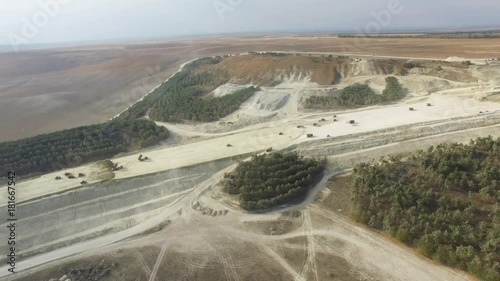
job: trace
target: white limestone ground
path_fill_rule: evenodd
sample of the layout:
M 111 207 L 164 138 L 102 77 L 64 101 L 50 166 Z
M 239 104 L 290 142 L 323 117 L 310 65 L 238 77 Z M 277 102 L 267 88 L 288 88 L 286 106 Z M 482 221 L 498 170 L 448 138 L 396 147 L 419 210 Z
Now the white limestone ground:
M 316 140 L 366 133 L 376 136 L 388 129 L 408 125 L 416 125 L 429 122 L 446 127 L 456 118 L 466 121 L 500 116 L 500 104 L 480 100 L 496 90 L 499 67 L 485 66 L 474 69 L 481 80 L 477 83 L 465 84 L 419 75 L 400 77 L 401 81 L 411 92 L 409 97 L 395 104 L 334 112 L 302 112 L 299 108 L 300 101 L 306 96 L 324 92 L 325 87 L 312 83 L 307 76 L 280 77 L 283 82 L 275 87 L 264 88 L 241 106 L 240 110 L 218 122 L 196 125 L 185 125 L 160 123 L 179 136 L 190 137 L 189 141 L 155 148 L 111 159 L 126 169 L 114 173 L 114 179 L 136 179 L 140 176 L 217 160 L 223 158 L 250 153 L 261 152 L 270 147 L 281 149 L 310 143 L 312 148 L 323 148 L 326 144 L 316 145 Z M 238 227 L 241 221 L 252 219 L 265 221 L 276 217 L 276 212 L 259 216 L 244 213 L 213 198 L 217 184 L 225 173 L 234 169 L 235 164 L 223 169 L 219 167 L 205 168 L 200 174 L 208 174 L 209 178 L 193 187 L 162 195 L 165 200 L 172 195 L 172 200 L 162 208 L 150 212 L 148 216 L 134 216 L 134 222 L 114 234 L 100 237 L 45 253 L 22 261 L 19 265 L 20 271 L 83 252 L 116 249 L 124 246 L 119 241 L 143 232 L 169 219 L 175 223 L 165 231 L 168 237 L 158 236 L 134 242 L 152 244 L 160 242 L 168 245 L 190 233 L 190 243 L 203 244 L 214 230 L 220 237 L 235 236 L 244 241 L 261 245 L 267 254 L 298 280 L 306 280 L 309 273 L 317 271 L 315 255 L 322 252 L 343 257 L 361 272 L 369 272 L 385 280 L 473 280 L 468 276 L 429 262 L 369 231 L 354 225 L 346 220 L 318 207 L 309 199 L 305 205 L 294 206 L 303 209 L 304 222 L 300 229 L 280 236 L 265 236 L 252 234 Z M 63 176 L 65 172 L 86 174 L 85 178 L 91 185 L 110 178 L 96 176 L 101 168 L 95 162 L 74 168 L 48 174 L 18 183 L 19 204 L 43 196 L 42 203 L 50 194 L 55 198 L 72 189 L 81 190 L 80 179 L 70 180 Z M 304 248 L 308 256 L 307 265 L 303 271 L 296 271 L 274 253 L 272 246 L 286 239 L 306 236 L 309 242 Z M 362 63 L 357 70 L 357 76 L 345 80 L 335 87 L 341 88 L 355 82 L 368 82 L 380 92 L 384 77 L 370 75 L 369 63 Z M 151 198 L 145 198 L 143 202 L 130 202 L 101 215 L 109 215 L 151 204 Z M 192 208 L 197 202 L 216 210 L 226 209 L 230 212 L 224 216 L 205 216 L 197 209 Z M 375 147 L 371 150 L 349 152 L 338 156 L 344 160 L 357 159 L 362 155 L 378 155 Z M 443 136 L 431 136 L 426 141 L 405 146 L 410 140 L 399 143 L 408 150 L 443 140 Z M 342 249 L 333 249 L 315 244 L 319 238 L 329 241 L 341 241 L 349 246 Z M 215 91 L 214 96 L 222 96 L 245 86 L 225 85 Z M 329 223 L 318 223 L 310 216 L 325 216 Z M 137 160 L 139 153 L 148 156 L 152 161 L 141 162 Z M 495 130 L 486 127 L 477 129 L 483 136 Z M 150 184 L 137 184 L 137 189 L 155 188 Z M 57 238 L 63 241 L 73 238 L 73 234 Z M 5 275 L 6 269 L 0 267 L 0 277 Z M 183 179 L 187 175 L 180 174 L 172 179 Z M 306 133 L 312 133 L 315 137 L 307 138 Z M 56 181 L 55 176 L 62 176 L 63 180 Z M 333 122 L 333 115 L 337 115 L 338 122 Z M 454 140 L 451 133 L 446 140 Z M 354 125 L 348 123 L 351 119 L 356 121 Z M 383 153 L 389 153 L 391 149 L 384 149 Z M 6 202 L 3 192 L 1 202 Z

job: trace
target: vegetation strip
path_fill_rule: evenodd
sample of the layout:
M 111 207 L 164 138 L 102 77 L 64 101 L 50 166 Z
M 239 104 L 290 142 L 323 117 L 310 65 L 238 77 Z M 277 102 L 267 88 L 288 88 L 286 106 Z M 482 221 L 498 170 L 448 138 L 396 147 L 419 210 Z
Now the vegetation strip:
M 215 121 L 232 113 L 260 88 L 252 86 L 222 97 L 204 97 L 209 93 L 229 80 L 227 73 L 219 70 L 210 71 L 210 67 L 223 61 L 223 57 L 209 57 L 196 60 L 186 65 L 184 69 L 162 84 L 150 94 L 117 117 L 105 123 L 74 128 L 15 141 L 0 143 L 0 172 L 6 174 L 11 167 L 16 167 L 19 176 L 33 176 L 112 157 L 119 153 L 150 147 L 169 137 L 169 133 L 166 128 L 158 126 L 153 122 L 142 118 L 149 114 L 150 119 L 161 121 Z
M 81 127 L 38 136 L 22 140 L 0 143 L 0 172 L 6 174 L 11 167 L 16 167 L 17 175 L 30 175 L 55 171 L 65 168 L 78 166 L 86 162 L 96 161 L 111 157 L 118 153 L 147 147 L 158 144 L 162 140 L 168 137 L 169 133 L 166 128 L 157 126 L 154 122 L 146 120 L 113 120 L 105 123 Z
M 340 93 L 331 92 L 328 96 L 312 96 L 305 101 L 305 107 L 309 109 L 328 109 L 335 108 L 335 106 L 351 107 L 359 107 L 372 105 L 391 102 L 399 100 L 405 97 L 408 91 L 400 84 L 397 78 L 391 76 L 386 78 L 386 86 L 381 95 L 376 94 L 368 85 L 356 83 L 356 84 L 349 86 L 340 91 Z
M 304 158 L 295 153 L 288 153 L 286 154 L 277 152 L 264 155 L 254 155 L 250 161 L 246 162 L 241 162 L 237 168 L 230 174 L 226 174 L 222 183 L 224 191 L 233 195 L 239 195 L 240 205 L 244 210 L 254 210 L 270 208 L 294 201 L 303 197 L 314 183 L 316 178 L 323 170 L 326 163 L 322 161 Z
M 387 232 L 398 240 L 416 248 L 420 253 L 444 264 L 467 271 L 486 281 L 498 280 L 500 268 L 500 138 L 495 140 L 490 137 L 471 141 L 469 145 L 455 144 L 444 144 L 432 147 L 425 151 L 421 150 L 404 159 L 395 156 L 374 165 L 364 163 L 354 167 L 353 194 L 354 205 L 351 215 L 355 220 L 368 225 L 373 228 Z

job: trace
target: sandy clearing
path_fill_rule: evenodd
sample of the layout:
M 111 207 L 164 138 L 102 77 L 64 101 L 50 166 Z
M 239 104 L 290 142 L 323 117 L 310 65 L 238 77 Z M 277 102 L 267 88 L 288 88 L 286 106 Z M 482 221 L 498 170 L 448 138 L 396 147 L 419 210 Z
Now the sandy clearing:
M 388 107 L 384 107 L 368 110 L 364 110 L 338 115 L 339 122 L 335 123 L 330 121 L 323 123 L 318 123 L 322 127 L 309 127 L 307 131 L 319 137 L 324 137 L 328 134 L 332 136 L 338 136 L 370 131 L 410 124 L 435 120 L 441 120 L 458 117 L 478 115 L 480 111 L 500 113 L 500 104 L 489 102 L 482 102 L 471 98 L 465 99 L 449 96 L 431 95 L 426 101 Z M 306 136 L 302 136 L 294 142 L 297 143 L 307 141 Z M 348 124 L 350 120 L 355 120 L 355 125 Z M 313 123 L 319 120 L 309 119 L 309 123 Z M 409 107 L 413 107 L 416 111 L 409 111 Z M 426 104 L 430 102 L 433 106 L 429 107 Z
M 82 243 L 26 260 L 18 264 L 23 268 L 43 264 L 47 261 L 64 257 L 84 251 L 95 253 L 100 252 L 99 247 L 104 246 L 141 232 L 167 219 L 173 219 L 173 227 L 150 239 L 133 240 L 126 243 L 130 245 L 140 246 L 144 243 L 155 243 L 161 241 L 168 241 L 172 243 L 177 239 L 183 239 L 183 233 L 193 233 L 189 237 L 189 241 L 183 241 L 196 248 L 198 244 L 203 245 L 209 237 L 224 239 L 226 235 L 231 237 L 235 236 L 244 241 L 249 241 L 257 245 L 274 244 L 285 239 L 304 236 L 304 232 L 300 231 L 283 235 L 267 237 L 250 233 L 240 229 L 234 222 L 241 221 L 262 221 L 276 218 L 276 213 L 260 215 L 236 212 L 232 211 L 229 217 L 215 217 L 203 216 L 198 212 L 191 209 L 192 202 L 201 195 L 210 196 L 205 191 L 219 181 L 224 173 L 234 169 L 234 165 L 217 173 L 210 179 L 199 185 L 191 192 L 155 217 L 149 219 L 128 230 L 112 235 L 98 238 L 88 243 Z M 341 217 L 329 212 L 325 213 L 313 204 L 310 210 L 312 216 L 319 214 L 327 217 L 331 222 L 325 224 L 311 216 L 309 236 L 313 239 L 326 238 L 332 245 L 337 241 L 345 241 L 350 246 L 344 249 L 335 247 L 329 253 L 334 256 L 340 254 L 353 264 L 357 272 L 376 272 L 385 276 L 384 280 L 402 280 L 407 281 L 434 280 L 439 281 L 443 280 L 458 281 L 471 279 L 467 276 L 444 267 L 439 266 L 415 256 L 412 251 L 395 245 L 376 234 L 363 228 L 357 227 L 346 221 Z M 297 277 L 295 272 L 281 256 L 272 252 L 266 252 L 276 263 L 280 264 L 285 271 Z M 316 245 L 311 248 L 315 253 L 319 251 L 318 246 L 323 251 L 328 249 L 320 245 Z M 227 243 L 224 247 L 229 248 L 239 244 Z M 114 244 L 114 249 L 121 249 L 120 244 Z M 219 230 L 216 235 L 213 231 L 214 228 Z M 199 241 L 192 241 L 199 235 Z M 316 196 L 312 192 L 310 199 Z M 179 209 L 183 210 L 179 218 Z M 357 154 L 365 154 L 362 150 Z
M 428 137 L 419 138 L 366 149 L 326 157 L 331 161 L 341 166 L 348 167 L 352 167 L 354 163 L 374 161 L 389 154 L 393 154 L 413 152 L 417 149 L 424 149 L 430 146 L 435 146 L 442 143 L 449 142 L 455 142 L 467 144 L 471 140 L 479 137 L 500 136 L 500 125 L 491 126 L 482 128 L 475 128 L 461 131 L 435 135 Z
M 101 169 L 94 163 L 65 170 L 43 175 L 37 178 L 23 182 L 17 186 L 23 192 L 19 192 L 17 199 L 19 203 L 38 198 L 80 187 L 85 187 L 79 183 L 84 180 L 91 184 L 102 181 L 96 178 L 93 179 L 89 178 L 90 175 L 98 173 Z M 76 176 L 79 173 L 83 173 L 87 176 L 81 178 L 69 179 L 63 174 L 70 173 Z M 5 193 L 0 196 L 2 202 L 7 202 Z M 56 180 L 54 179 L 59 176 L 63 180 Z M 0 205 L 0 207 L 6 206 L 5 203 Z
M 35 268 L 48 262 L 60 259 L 86 251 L 92 251 L 99 252 L 99 249 L 104 246 L 112 244 L 143 232 L 173 217 L 178 213 L 180 206 L 189 206 L 190 203 L 193 197 L 197 195 L 209 186 L 220 180 L 225 173 L 235 168 L 235 164 L 216 173 L 213 177 L 202 183 L 186 195 L 179 198 L 172 204 L 166 207 L 156 215 L 149 218 L 132 227 L 120 232 L 97 238 L 93 240 L 80 243 L 46 253 L 21 261 L 16 264 L 18 272 L 28 269 Z M 10 274 L 5 266 L 0 269 L 0 278 L 8 276 Z M 177 220 L 172 223 L 176 224 Z
M 176 133 L 186 136 L 218 136 L 225 135 L 229 132 L 237 132 L 257 128 L 249 125 L 267 122 L 271 120 L 279 122 L 284 121 L 277 119 L 292 118 L 299 116 L 298 106 L 303 98 L 313 95 L 324 94 L 326 90 L 331 89 L 333 86 L 325 86 L 310 82 L 310 78 L 293 75 L 283 78 L 284 82 L 274 87 L 265 87 L 242 105 L 239 110 L 224 118 L 219 122 L 214 122 L 197 125 L 172 124 L 157 122 L 157 124 L 162 125 Z M 409 77 L 405 76 L 399 77 L 404 86 L 408 88 L 415 99 L 407 98 L 402 103 L 410 104 L 419 97 L 429 97 L 431 92 L 435 94 L 480 98 L 496 91 L 487 84 L 471 84 L 454 82 L 439 78 L 421 75 L 416 75 Z M 347 78 L 333 88 L 343 88 L 356 83 L 369 83 L 376 91 L 381 92 L 385 87 L 385 75 L 368 75 L 364 76 Z M 469 107 L 474 105 L 465 100 L 462 102 Z
M 316 252 L 313 231 L 313 227 L 311 218 L 310 209 L 306 208 L 303 215 L 304 219 L 304 236 L 307 237 L 307 260 L 301 275 L 305 277 L 309 270 L 314 274 L 314 280 L 319 281 L 318 276 L 318 270 L 316 264 Z
M 223 96 L 231 94 L 239 90 L 245 89 L 246 88 L 253 85 L 240 85 L 228 83 L 220 86 L 216 89 L 213 92 L 213 96 L 216 97 L 223 97 Z
M 427 100 L 408 104 L 374 107 L 344 112 L 338 116 L 339 122 L 332 122 L 334 112 L 324 113 L 303 114 L 296 116 L 290 116 L 284 119 L 260 124 L 234 132 L 230 132 L 207 139 L 170 147 L 161 147 L 143 152 L 139 152 L 123 157 L 114 158 L 113 161 L 123 165 L 126 169 L 115 172 L 115 179 L 129 178 L 171 169 L 264 150 L 270 147 L 280 149 L 296 144 L 319 138 L 324 138 L 328 135 L 335 136 L 340 136 L 379 130 L 404 125 L 436 120 L 443 120 L 457 117 L 476 116 L 482 111 L 489 114 L 500 113 L 500 105 L 492 102 L 481 102 L 472 98 L 465 99 L 453 96 L 431 95 Z M 38 178 L 25 181 L 18 185 L 20 202 L 68 190 L 79 186 L 79 179 L 72 180 L 64 179 L 56 182 L 55 177 L 60 176 L 67 172 L 75 174 L 82 172 L 89 176 L 99 170 L 97 165 L 93 163 L 74 168 L 47 174 Z M 137 158 L 139 154 L 146 154 L 153 161 L 145 162 L 139 162 Z M 306 138 L 305 133 L 313 133 L 316 137 L 312 139 Z M 297 124 L 307 125 L 307 129 L 296 129 Z M 5 206 L 6 194 L 1 194 L 4 203 L 0 206 Z M 347 124 L 350 120 L 356 120 L 356 125 Z M 312 127 L 312 123 L 319 123 L 322 127 Z M 323 116 L 328 122 L 317 122 Z M 409 111 L 408 106 L 414 107 L 416 111 Z M 433 106 L 427 107 L 426 102 L 431 102 Z M 278 136 L 279 132 L 284 132 L 284 136 Z M 90 178 L 91 183 L 99 180 Z M 225 147 L 229 143 L 233 147 Z M 184 133 L 181 129 L 177 133 Z
M 276 111 L 280 109 L 287 104 L 290 97 L 289 91 L 277 90 L 274 91 L 270 90 L 258 91 L 253 97 L 241 105 L 240 109 L 236 113 L 229 116 L 225 119 L 233 120 L 241 122 L 238 117 L 241 113 L 253 116 L 262 116 L 269 115 Z
M 340 122 L 332 123 L 333 112 L 311 113 L 301 113 L 296 109 L 300 96 L 319 89 L 318 85 L 312 85 L 306 76 L 291 76 L 282 84 L 274 88 L 268 88 L 245 105 L 236 113 L 257 116 L 277 111 L 277 117 L 236 130 L 213 134 L 205 132 L 206 127 L 167 124 L 173 132 L 183 136 L 199 137 L 191 142 L 169 147 L 162 146 L 141 152 L 151 158 L 151 162 L 137 162 L 138 153 L 114 158 L 120 165 L 124 165 L 126 169 L 115 173 L 115 179 L 131 178 L 142 175 L 219 159 L 263 150 L 268 147 L 280 149 L 310 141 L 303 134 L 311 132 L 318 136 L 312 140 L 325 137 L 327 133 L 333 136 L 344 136 L 366 132 L 377 132 L 388 128 L 431 121 L 446 123 L 450 118 L 463 117 L 478 118 L 480 110 L 489 113 L 483 115 L 498 115 L 500 111 L 498 104 L 489 102 L 481 102 L 472 97 L 492 89 L 468 87 L 457 85 L 456 89 L 447 89 L 426 97 L 411 97 L 397 104 L 337 112 Z M 305 280 L 314 277 L 318 280 L 318 273 L 316 252 L 321 245 L 315 243 L 319 237 L 348 242 L 349 247 L 344 251 L 334 251 L 330 254 L 342 254 L 361 275 L 369 279 L 371 272 L 383 274 L 386 280 L 469 280 L 467 276 L 462 276 L 451 270 L 431 264 L 417 257 L 410 251 L 402 252 L 395 246 L 369 231 L 353 231 L 353 226 L 348 222 L 342 222 L 335 218 L 327 225 L 318 224 L 311 216 L 318 212 L 315 207 L 307 207 L 316 195 L 314 191 L 304 203 L 291 208 L 300 209 L 306 206 L 304 230 L 298 233 L 287 234 L 286 238 L 305 236 L 307 241 L 307 260 L 301 273 L 294 272 L 282 257 L 269 253 L 288 272 Z M 34 257 L 20 263 L 21 269 L 42 265 L 47 261 L 59 259 L 88 250 L 96 252 L 102 247 L 112 244 L 155 226 L 167 219 L 173 219 L 175 227 L 180 232 L 170 233 L 170 227 L 160 234 L 180 234 L 192 231 L 205 231 L 198 224 L 202 220 L 211 228 L 222 228 L 221 235 L 234 236 L 234 223 L 247 217 L 257 221 L 268 216 L 249 215 L 233 209 L 230 215 L 221 217 L 208 217 L 191 208 L 195 199 L 212 207 L 223 207 L 209 198 L 213 191 L 213 187 L 232 167 L 215 172 L 213 177 L 192 189 L 180 194 L 178 199 L 152 217 L 147 218 L 124 231 Z M 61 171 L 19 183 L 23 201 L 75 188 L 79 181 L 66 180 L 55 182 L 54 177 L 66 171 Z M 386 154 L 392 151 L 388 146 L 337 156 L 351 160 L 381 153 Z M 224 265 L 226 276 L 238 276 L 234 270 L 234 263 L 221 252 L 217 252 L 217 256 Z M 69 170 L 74 173 L 83 172 L 90 175 L 97 172 L 95 164 L 91 164 Z M 167 250 L 164 246 L 150 276 L 154 278 L 163 263 L 163 254 Z M 240 239 L 246 239 L 258 245 L 266 241 L 264 237 L 240 234 Z M 360 75 L 371 73 L 370 66 L 365 63 L 357 70 Z M 214 234 L 207 230 L 196 243 L 201 244 Z M 403 142 L 401 146 L 407 149 L 411 148 L 410 142 Z M 356 126 L 346 124 L 350 120 L 359 121 Z M 435 139 L 453 139 L 450 134 Z M 297 129 L 298 124 L 306 125 L 307 129 Z M 313 127 L 311 123 L 319 123 L 322 127 Z M 368 76 L 358 79 L 380 79 Z M 416 111 L 409 112 L 408 106 L 414 107 Z M 326 118 L 327 122 L 319 122 L 319 118 Z M 435 106 L 427 107 L 426 102 L 430 102 Z M 473 132 L 488 130 L 482 127 Z M 158 239 L 165 239 L 165 236 L 157 235 Z M 282 131 L 285 136 L 277 136 Z M 225 147 L 229 142 L 233 147 Z M 131 206 L 124 206 L 124 210 Z M 114 246 L 120 248 L 119 243 Z
M 268 255 L 274 259 L 276 261 L 294 278 L 294 281 L 306 281 L 306 279 L 295 271 L 284 259 L 270 248 L 268 247 L 264 247 L 264 253 Z
M 315 237 L 325 237 L 331 241 L 340 241 L 348 245 L 346 248 L 336 248 L 330 254 L 340 254 L 354 264 L 356 264 L 366 272 L 373 270 L 376 272 L 385 274 L 386 280 L 445 280 L 449 281 L 472 280 L 468 276 L 435 264 L 427 260 L 417 257 L 412 251 L 405 247 L 396 246 L 388 240 L 373 232 L 352 224 L 336 214 L 316 207 L 314 204 L 311 210 L 313 213 L 322 215 L 331 222 L 327 225 L 323 224 L 315 227 L 309 234 Z M 302 232 L 293 232 L 284 235 L 272 236 L 272 239 L 276 239 L 280 240 L 303 236 Z

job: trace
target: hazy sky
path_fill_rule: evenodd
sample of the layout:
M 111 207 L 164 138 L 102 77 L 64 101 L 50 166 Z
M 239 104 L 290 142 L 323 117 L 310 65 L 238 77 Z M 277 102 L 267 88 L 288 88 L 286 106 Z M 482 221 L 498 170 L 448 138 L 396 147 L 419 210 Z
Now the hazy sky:
M 388 9 L 388 5 L 399 2 L 398 13 L 392 13 L 390 21 L 379 20 L 378 26 L 382 32 L 396 29 L 483 26 L 500 26 L 500 0 L 352 0 L 348 1 L 332 0 L 2 0 L 0 7 L 0 44 L 9 44 L 10 40 L 20 44 L 73 41 L 87 41 L 142 38 L 156 38 L 187 35 L 250 32 L 297 31 L 312 31 L 333 32 L 341 30 L 350 32 L 364 31 L 367 26 L 377 32 L 377 26 L 368 25 L 374 18 L 373 14 Z M 48 3 L 45 10 L 40 3 Z

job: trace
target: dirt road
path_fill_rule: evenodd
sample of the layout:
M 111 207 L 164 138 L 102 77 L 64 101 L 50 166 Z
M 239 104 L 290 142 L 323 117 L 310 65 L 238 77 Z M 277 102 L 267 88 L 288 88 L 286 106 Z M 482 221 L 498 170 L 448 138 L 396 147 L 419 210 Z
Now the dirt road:
M 178 136 L 178 142 L 112 159 L 127 169 L 115 172 L 113 181 L 91 180 L 86 190 L 69 180 L 56 181 L 55 177 L 65 172 L 93 174 L 99 169 L 94 163 L 46 175 L 20 183 L 18 187 L 19 203 L 33 208 L 28 224 L 48 229 L 43 235 L 50 237 L 50 231 L 57 231 L 59 241 L 70 245 L 21 260 L 17 265 L 24 277 L 41 268 L 47 270 L 69 257 L 84 255 L 101 255 L 109 258 L 109 252 L 131 249 L 136 253 L 138 247 L 147 246 L 158 247 L 158 255 L 154 260 L 141 262 L 149 280 L 159 280 L 171 271 L 172 261 L 169 257 L 178 255 L 183 264 L 175 264 L 174 268 L 187 266 L 187 271 L 178 280 L 195 280 L 199 270 L 215 267 L 222 275 L 214 279 L 238 280 L 257 270 L 249 270 L 252 266 L 282 273 L 281 280 L 323 280 L 344 275 L 350 280 L 471 280 L 469 276 L 426 261 L 406 248 L 388 241 L 382 236 L 356 225 L 317 204 L 317 196 L 323 190 L 325 178 L 309 195 L 304 203 L 264 214 L 250 214 L 243 212 L 217 190 L 217 184 L 225 174 L 236 167 L 235 161 L 220 165 L 215 162 L 233 157 L 262 152 L 268 148 L 294 150 L 313 156 L 327 156 L 337 167 L 349 168 L 356 163 L 392 153 L 409 151 L 447 141 L 465 141 L 471 137 L 499 133 L 500 108 L 497 103 L 481 101 L 467 93 L 472 89 L 469 85 L 437 92 L 431 95 L 415 95 L 394 104 L 342 111 L 314 112 L 303 112 L 298 109 L 300 99 L 310 91 L 324 91 L 322 87 L 313 85 L 303 77 L 289 79 L 285 85 L 266 88 L 235 113 L 218 122 L 196 125 L 163 124 Z M 149 213 L 123 228 L 84 242 L 74 242 L 75 233 L 67 234 L 65 228 L 73 229 L 73 223 L 85 221 L 88 226 L 115 221 L 120 212 L 131 218 L 135 210 Z M 165 228 L 144 237 L 144 233 L 167 221 L 172 222 Z M 283 218 L 281 212 L 297 210 L 301 213 L 297 218 Z M 3 279 L 14 280 L 5 268 L 1 267 L 0 275 Z M 152 161 L 142 162 L 137 160 L 139 153 L 148 156 Z M 37 229 L 32 229 L 23 237 L 37 237 Z M 194 261 L 201 257 L 209 257 L 214 260 Z M 236 127 L 227 126 L 228 122 L 236 122 Z M 325 270 L 325 265 L 331 265 L 331 270 Z M 306 137 L 307 132 L 313 134 L 312 138 Z M 242 251 L 241 245 L 249 246 Z M 339 171 L 330 170 L 329 175 Z

